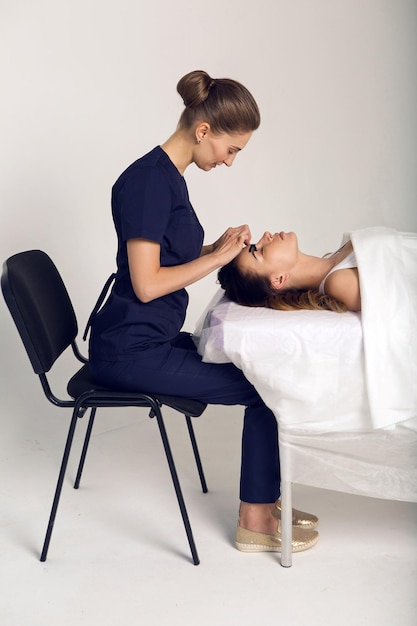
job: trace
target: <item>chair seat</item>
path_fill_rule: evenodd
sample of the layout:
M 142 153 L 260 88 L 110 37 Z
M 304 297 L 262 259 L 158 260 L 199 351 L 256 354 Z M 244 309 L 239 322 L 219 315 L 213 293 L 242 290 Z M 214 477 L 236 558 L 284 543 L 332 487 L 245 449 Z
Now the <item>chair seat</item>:
M 121 398 L 129 396 L 129 397 L 142 395 L 157 399 L 161 405 L 165 405 L 191 417 L 199 417 L 204 411 L 207 405 L 205 403 L 192 399 L 174 396 L 144 392 L 124 392 L 99 385 L 96 384 L 92 379 L 88 363 L 87 362 L 70 380 L 67 387 L 68 394 L 74 399 L 79 397 L 84 393 L 89 392 L 96 397 L 102 392 L 109 393 L 115 398 L 118 396 Z M 147 406 L 146 400 L 141 406 Z

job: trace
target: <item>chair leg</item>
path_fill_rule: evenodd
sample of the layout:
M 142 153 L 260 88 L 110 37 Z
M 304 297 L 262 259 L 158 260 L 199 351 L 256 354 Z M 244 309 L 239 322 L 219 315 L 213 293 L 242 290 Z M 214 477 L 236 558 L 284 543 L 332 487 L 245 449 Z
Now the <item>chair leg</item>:
M 197 444 L 192 423 L 190 416 L 186 415 L 185 417 L 190 437 L 193 450 L 198 471 L 202 488 L 203 493 L 207 493 L 208 490 L 203 469 L 199 452 Z
M 154 411 L 158 424 L 166 456 L 175 490 L 184 525 L 191 552 L 194 565 L 198 565 L 200 562 L 195 544 L 189 519 L 179 481 L 174 462 L 161 412 L 160 408 L 156 406 Z
M 78 489 L 80 482 L 84 466 L 86 456 L 88 449 L 89 444 L 94 423 L 95 416 L 96 412 L 96 408 L 94 406 L 91 411 L 86 433 L 79 465 L 74 485 L 74 489 Z
M 46 534 L 40 559 L 42 562 L 46 561 L 49 546 L 51 538 L 60 497 L 67 466 L 78 418 L 78 407 L 74 407 L 73 414 L 69 429 L 66 443 L 62 460 L 56 488 L 51 511 L 47 528 Z

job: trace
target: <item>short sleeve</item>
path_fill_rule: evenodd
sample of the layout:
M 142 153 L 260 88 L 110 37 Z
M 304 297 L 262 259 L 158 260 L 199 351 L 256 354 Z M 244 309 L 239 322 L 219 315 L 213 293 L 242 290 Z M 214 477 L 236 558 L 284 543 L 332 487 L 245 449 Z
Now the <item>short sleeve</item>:
M 150 166 L 138 168 L 129 174 L 113 200 L 116 214 L 115 218 L 119 223 L 121 240 L 126 241 L 132 238 L 144 238 L 161 243 L 170 215 L 172 199 L 169 183 L 163 171 L 157 167 Z

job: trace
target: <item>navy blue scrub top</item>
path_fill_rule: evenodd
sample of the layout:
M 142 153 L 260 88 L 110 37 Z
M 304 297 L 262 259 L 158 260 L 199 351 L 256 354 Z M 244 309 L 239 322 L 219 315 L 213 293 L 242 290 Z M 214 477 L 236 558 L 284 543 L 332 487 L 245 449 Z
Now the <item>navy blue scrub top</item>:
M 189 262 L 200 256 L 205 234 L 190 202 L 185 181 L 166 153 L 158 146 L 128 167 L 117 180 L 112 191 L 112 213 L 118 239 L 116 280 L 108 300 L 91 321 L 90 358 L 109 361 L 131 360 L 145 351 L 169 342 L 177 336 L 184 322 L 188 300 L 187 290 L 182 289 L 147 303 L 141 303 L 134 293 L 129 273 L 126 241 L 133 238 L 144 238 L 160 243 L 160 266 L 173 266 Z

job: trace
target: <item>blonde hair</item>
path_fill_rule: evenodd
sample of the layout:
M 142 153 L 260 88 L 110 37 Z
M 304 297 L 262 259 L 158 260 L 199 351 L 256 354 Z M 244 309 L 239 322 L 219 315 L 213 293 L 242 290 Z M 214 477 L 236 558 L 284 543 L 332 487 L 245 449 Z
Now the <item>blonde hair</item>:
M 295 290 L 289 290 L 277 292 L 268 296 L 265 301 L 265 306 L 272 309 L 285 311 L 304 310 L 326 310 L 341 313 L 347 311 L 347 307 L 342 302 L 331 296 L 324 294 L 320 294 L 318 290 L 313 289 Z
M 185 107 L 179 121 L 179 127 L 189 129 L 199 121 L 205 121 L 209 123 L 213 133 L 218 134 L 226 133 L 230 134 L 237 133 L 243 133 L 256 130 L 260 124 L 260 113 L 256 101 L 246 87 L 234 80 L 225 78 L 213 79 L 206 71 L 197 70 L 189 73 L 182 77 L 177 85 L 177 90 L 183 100 Z

